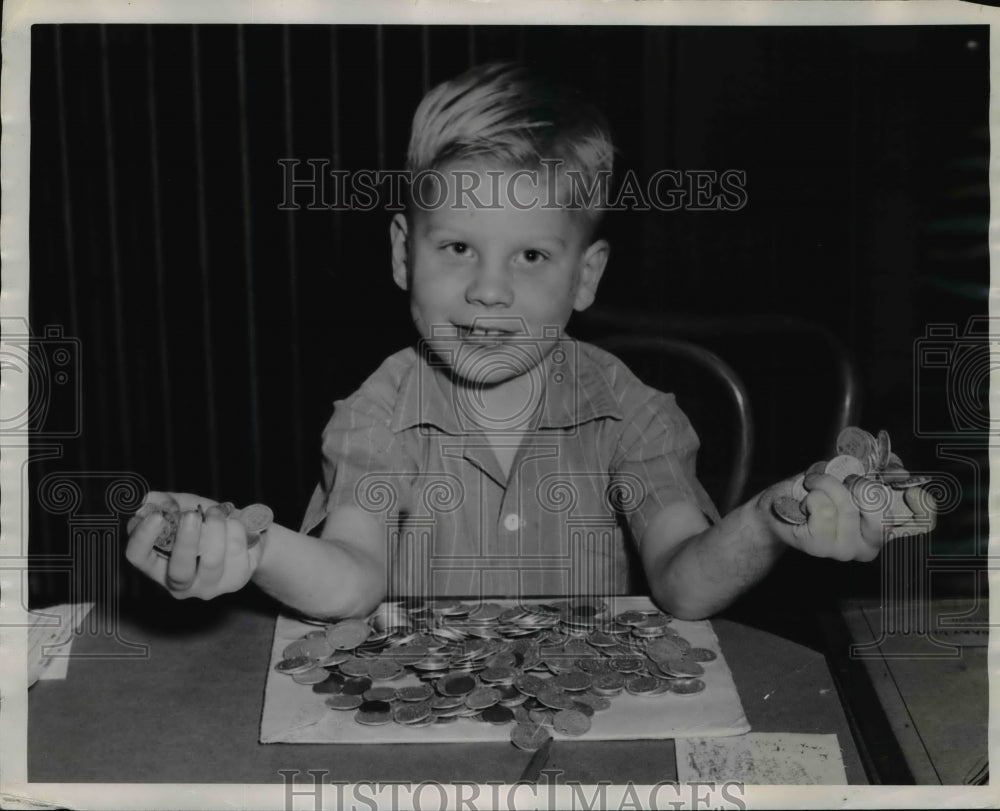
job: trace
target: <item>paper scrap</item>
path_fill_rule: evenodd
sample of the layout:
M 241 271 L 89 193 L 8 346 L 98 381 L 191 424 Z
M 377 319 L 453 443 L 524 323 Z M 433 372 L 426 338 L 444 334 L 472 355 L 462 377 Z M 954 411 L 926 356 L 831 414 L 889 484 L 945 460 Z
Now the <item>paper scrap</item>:
M 80 603 L 76 604 L 63 604 L 29 612 L 31 623 L 28 633 L 27 653 L 29 666 L 29 685 L 38 679 L 65 679 L 67 675 L 73 634 L 93 608 L 94 603 Z
M 678 781 L 682 783 L 708 781 L 738 781 L 750 785 L 847 785 L 846 773 L 836 734 L 759 733 L 750 733 L 745 735 L 721 738 L 689 738 L 676 740 L 676 750 Z

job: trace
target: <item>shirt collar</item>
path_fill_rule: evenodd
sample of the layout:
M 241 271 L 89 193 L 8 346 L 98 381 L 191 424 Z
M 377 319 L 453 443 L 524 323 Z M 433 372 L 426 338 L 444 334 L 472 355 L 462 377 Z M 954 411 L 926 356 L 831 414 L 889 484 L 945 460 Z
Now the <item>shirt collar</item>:
M 584 344 L 564 335 L 545 359 L 542 366 L 545 389 L 536 415 L 535 428 L 567 428 L 602 418 L 622 419 L 622 414 L 611 384 L 602 368 L 590 358 Z M 430 425 L 448 434 L 461 435 L 475 430 L 468 419 L 461 419 L 456 408 L 456 392 L 444 366 L 421 345 L 417 347 L 416 360 L 404 378 L 394 411 L 391 429 L 397 432 L 419 425 Z

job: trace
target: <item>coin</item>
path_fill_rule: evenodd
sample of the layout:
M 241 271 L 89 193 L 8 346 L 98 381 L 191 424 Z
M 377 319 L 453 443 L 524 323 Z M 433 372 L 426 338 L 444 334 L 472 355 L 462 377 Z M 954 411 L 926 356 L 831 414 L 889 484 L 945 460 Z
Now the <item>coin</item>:
M 485 669 L 479 675 L 481 680 L 485 682 L 498 683 L 506 682 L 511 683 L 518 673 L 510 666 L 493 666 Z
M 575 709 L 565 709 L 556 713 L 553 719 L 553 725 L 556 730 L 564 734 L 572 736 L 579 736 L 585 734 L 591 727 L 591 721 L 585 714 Z
M 853 474 L 861 476 L 866 473 L 866 466 L 854 456 L 848 455 L 840 455 L 828 462 L 825 469 L 825 473 L 833 477 L 842 483 L 848 474 Z
M 615 616 L 615 622 L 626 625 L 636 625 L 645 621 L 646 616 L 640 612 L 632 610 L 629 610 L 621 613 Z
M 330 656 L 333 652 L 325 636 L 316 637 L 299 640 L 301 644 L 300 647 L 301 654 L 318 661 Z
M 353 656 L 340 663 L 339 667 L 341 672 L 347 676 L 360 677 L 369 676 L 370 668 L 369 660 Z
M 659 663 L 658 664 L 663 671 L 668 672 L 675 676 L 686 677 L 699 676 L 704 673 L 704 669 L 701 664 L 685 658 L 671 658 Z
M 275 669 L 279 672 L 291 675 L 297 673 L 301 673 L 311 669 L 315 666 L 313 660 L 304 656 L 297 656 L 290 659 L 284 659 L 275 665 Z
M 351 650 L 356 648 L 368 638 L 370 631 L 369 627 L 364 621 L 348 619 L 327 627 L 326 632 L 328 643 L 336 650 Z
M 663 637 L 652 641 L 648 644 L 645 651 L 647 656 L 656 661 L 680 656 L 684 651 L 674 638 L 667 637 Z
M 390 702 L 397 698 L 396 689 L 383 686 L 373 686 L 363 693 L 363 698 L 367 701 L 375 701 Z
M 528 696 L 536 696 L 539 690 L 543 689 L 547 683 L 543 680 L 530 674 L 522 674 L 515 677 L 514 686 L 523 693 Z
M 464 700 L 464 696 L 435 696 L 431 701 L 431 707 L 435 710 L 447 710 L 465 706 Z
M 611 702 L 607 697 L 590 693 L 583 693 L 578 695 L 574 696 L 574 701 L 578 704 L 584 704 L 596 711 L 602 711 L 611 708 Z
M 313 684 L 312 687 L 313 692 L 323 694 L 341 694 L 342 692 L 345 679 L 338 674 L 332 673 L 328 673 L 327 678 L 323 681 Z
M 173 548 L 179 528 L 180 514 L 179 508 L 175 510 L 165 510 L 161 508 L 159 511 L 164 521 L 156 540 L 154 542 L 154 550 L 164 556 L 169 556 Z
M 626 685 L 626 690 L 633 695 L 647 695 L 653 693 L 659 686 L 659 680 L 651 676 L 635 676 L 628 681 Z
M 325 669 L 317 666 L 309 670 L 299 673 L 292 674 L 292 677 L 295 682 L 306 685 L 311 685 L 324 682 L 328 678 L 329 674 Z
M 710 649 L 698 647 L 692 647 L 688 653 L 689 658 L 695 662 L 701 663 L 714 661 L 717 657 L 716 653 Z
M 795 480 L 792 486 L 791 497 L 801 502 L 803 500 L 807 497 L 808 493 L 804 486 L 805 475 L 800 475 Z
M 702 692 L 705 688 L 705 682 L 697 678 L 685 678 L 683 679 L 675 679 L 670 682 L 670 688 L 671 692 L 682 695 L 696 694 Z
M 556 676 L 552 679 L 554 685 L 564 690 L 573 692 L 586 690 L 592 685 L 592 679 L 588 674 L 578 671 L 570 671 Z
M 620 693 L 625 685 L 625 679 L 620 673 L 614 673 L 603 676 L 600 676 L 594 679 L 591 690 L 600 695 L 614 695 Z
M 511 736 L 511 741 L 514 746 L 525 751 L 535 751 L 539 749 L 551 738 L 551 734 L 544 727 L 537 724 L 531 724 L 519 723 L 512 729 Z
M 302 657 L 310 658 L 305 652 L 305 644 L 307 640 L 303 638 L 299 638 L 290 643 L 283 649 L 282 654 L 283 659 L 288 659 Z
M 471 623 L 490 623 L 497 619 L 505 611 L 502 607 L 496 604 L 490 603 L 484 603 L 470 611 L 467 617 L 467 621 Z
M 424 702 L 406 703 L 397 705 L 393 708 L 392 713 L 393 720 L 400 724 L 408 725 L 422 721 L 431 715 L 431 707 L 429 702 L 423 701 Z
M 332 695 L 325 699 L 325 705 L 334 710 L 344 711 L 357 709 L 364 702 L 360 695 L 342 694 L 340 695 Z
M 883 470 L 888 463 L 891 452 L 891 444 L 889 434 L 884 430 L 879 430 L 876 440 L 877 451 L 876 466 L 876 470 Z
M 546 687 L 544 690 L 540 691 L 537 697 L 538 701 L 549 708 L 558 710 L 571 709 L 574 707 L 573 699 L 568 695 L 553 687 Z
M 238 519 L 240 523 L 244 525 L 247 533 L 258 534 L 262 533 L 268 529 L 273 521 L 273 513 L 271 509 L 265 505 L 261 504 L 252 504 L 238 511 Z
M 433 688 L 426 684 L 400 687 L 396 691 L 397 695 L 400 700 L 406 702 L 418 702 L 425 701 L 433 697 L 434 693 Z
M 633 656 L 619 656 L 611 659 L 610 664 L 612 668 L 620 673 L 627 674 L 639 672 L 643 667 L 643 659 Z
M 364 677 L 359 678 L 349 678 L 344 681 L 342 688 L 342 693 L 346 695 L 353 695 L 362 696 L 372 685 L 371 679 Z
M 533 709 L 529 711 L 529 719 L 531 723 L 547 727 L 553 726 L 553 720 L 555 711 L 543 708 L 540 709 Z
M 383 712 L 371 712 L 363 710 L 364 704 L 357 709 L 354 718 L 355 722 L 365 725 L 376 726 L 391 723 L 393 719 L 391 712 L 387 711 Z
M 343 651 L 337 651 L 322 659 L 317 662 L 321 667 L 330 668 L 337 666 L 341 663 L 349 658 L 349 654 Z
M 849 455 L 862 462 L 868 459 L 876 449 L 875 439 L 866 431 L 854 426 L 848 426 L 841 431 L 836 440 L 836 450 L 839 455 Z
M 402 675 L 404 671 L 402 667 L 394 661 L 382 658 L 370 661 L 368 675 L 375 680 L 392 680 Z
M 499 702 L 500 698 L 500 694 L 495 688 L 479 686 L 465 696 L 465 702 L 467 706 L 474 709 L 481 710 L 491 706 Z
M 912 475 L 903 480 L 891 482 L 891 486 L 895 489 L 906 489 L 923 486 L 931 482 L 931 477 L 923 475 Z
M 498 705 L 494 705 L 483 709 L 482 714 L 483 720 L 493 724 L 500 725 L 512 722 L 514 718 L 512 710 L 506 707 Z
M 772 510 L 778 518 L 788 523 L 796 525 L 801 525 L 807 523 L 808 519 L 808 515 L 804 513 L 798 501 L 791 497 L 783 496 L 775 499 L 772 504 Z
M 476 679 L 467 675 L 456 675 L 454 676 L 445 676 L 437 683 L 437 689 L 442 695 L 451 696 L 463 696 L 471 692 L 476 686 Z

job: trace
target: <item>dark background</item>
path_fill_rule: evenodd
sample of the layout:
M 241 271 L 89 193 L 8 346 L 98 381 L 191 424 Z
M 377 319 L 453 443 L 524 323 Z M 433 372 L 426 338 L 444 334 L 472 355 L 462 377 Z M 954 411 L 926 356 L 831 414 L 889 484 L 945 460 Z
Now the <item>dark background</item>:
M 857 424 L 887 431 L 910 469 L 942 473 L 948 502 L 929 546 L 932 570 L 986 553 L 986 340 L 968 334 L 970 317 L 987 315 L 988 26 L 767 28 L 35 25 L 32 30 L 30 316 L 35 336 L 57 324 L 77 357 L 69 386 L 40 379 L 34 390 L 32 484 L 61 473 L 76 483 L 81 502 L 71 508 L 50 494 L 31 503 L 32 600 L 36 605 L 95 592 L 155 601 L 155 589 L 121 560 L 122 538 L 87 541 L 80 527 L 119 525 L 128 497 L 107 504 L 108 481 L 127 473 L 155 489 L 188 491 L 242 504 L 264 500 L 285 525 L 297 526 L 319 474 L 319 437 L 334 400 L 353 391 L 385 356 L 415 339 L 405 297 L 391 282 L 385 212 L 279 211 L 284 181 L 278 159 L 328 159 L 335 169 L 401 169 L 412 111 L 428 87 L 480 61 L 525 58 L 572 80 L 607 113 L 619 152 L 618 166 L 646 177 L 661 168 L 746 171 L 748 204 L 736 212 L 612 213 L 605 224 L 614 252 L 595 307 L 568 330 L 590 340 L 646 317 L 660 334 L 691 338 L 715 350 L 738 370 L 750 389 L 758 438 L 747 494 L 831 455 L 830 439 L 838 392 L 832 347 L 843 350 L 862 384 Z M 845 595 L 878 593 L 881 564 L 838 564 L 790 554 L 761 587 L 732 610 L 800 617 Z M 729 425 L 715 395 L 688 372 L 653 366 L 648 382 L 677 392 L 703 438 L 702 474 L 714 494 L 727 468 Z M 64 562 L 84 553 L 121 569 L 105 582 L 68 573 Z M 969 592 L 974 574 L 936 578 L 939 588 Z M 51 370 L 58 337 L 50 335 L 33 349 Z

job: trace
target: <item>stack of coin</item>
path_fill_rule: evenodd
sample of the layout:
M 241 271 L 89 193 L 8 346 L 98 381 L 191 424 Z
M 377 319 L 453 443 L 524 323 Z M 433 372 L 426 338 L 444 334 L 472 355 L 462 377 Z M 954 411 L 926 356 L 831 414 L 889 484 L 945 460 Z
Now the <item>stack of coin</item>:
M 164 524 L 154 544 L 154 550 L 162 556 L 169 557 L 175 542 L 181 518 L 188 513 L 196 513 L 203 520 L 205 515 L 200 507 L 193 511 L 181 511 L 178 502 L 170 496 L 166 496 L 161 499 L 144 503 L 129 521 L 126 530 L 130 535 L 141 521 L 153 513 L 158 513 L 164 517 Z M 216 505 L 225 518 L 239 521 L 245 527 L 248 549 L 256 545 L 273 522 L 273 514 L 270 508 L 262 504 L 252 504 L 241 510 L 236 509 L 231 501 Z
M 791 496 L 778 497 L 772 504 L 772 510 L 780 519 L 791 524 L 804 524 L 809 520 L 803 504 L 807 495 L 803 482 L 807 475 L 822 473 L 829 474 L 846 485 L 859 509 L 882 511 L 890 523 L 905 523 L 922 510 L 909 491 L 930 482 L 929 476 L 913 476 L 904 468 L 901 460 L 892 450 L 888 433 L 881 429 L 876 437 L 861 428 L 850 426 L 839 433 L 836 445 L 837 456 L 830 460 L 817 462 L 795 480 Z
M 347 620 L 316 629 L 286 646 L 276 670 L 324 695 L 331 710 L 353 711 L 356 722 L 371 725 L 395 723 L 411 726 L 452 723 L 464 718 L 497 725 L 514 724 L 510 741 L 521 749 L 538 749 L 550 735 L 549 729 L 571 737 L 589 731 L 593 714 L 611 708 L 611 698 L 626 692 L 637 696 L 692 695 L 705 689 L 704 664 L 718 659 L 715 651 L 694 647 L 672 626 L 670 617 L 656 610 L 611 612 L 604 602 L 579 600 L 505 607 L 494 603 L 411 600 L 384 604 L 365 621 Z M 394 688 L 388 683 L 415 673 L 421 684 Z

